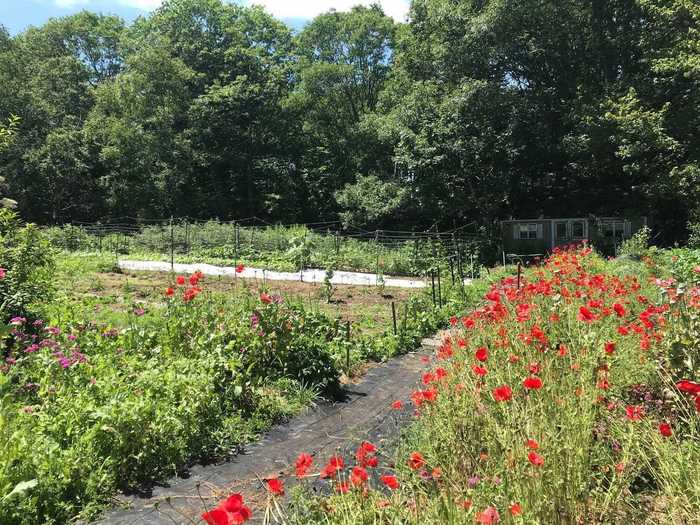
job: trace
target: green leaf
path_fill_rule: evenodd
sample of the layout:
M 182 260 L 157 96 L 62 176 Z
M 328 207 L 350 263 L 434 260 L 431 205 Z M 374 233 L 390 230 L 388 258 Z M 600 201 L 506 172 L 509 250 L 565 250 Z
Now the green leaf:
M 2 502 L 10 498 L 15 495 L 24 495 L 24 493 L 38 485 L 38 479 L 32 479 L 32 480 L 20 482 L 14 488 L 10 493 L 3 497 Z

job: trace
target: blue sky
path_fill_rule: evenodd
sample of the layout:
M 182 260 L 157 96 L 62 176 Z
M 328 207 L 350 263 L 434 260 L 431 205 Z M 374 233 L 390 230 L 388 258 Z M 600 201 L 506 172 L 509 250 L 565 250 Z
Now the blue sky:
M 13 35 L 31 25 L 41 25 L 50 18 L 68 15 L 86 9 L 97 12 L 116 14 L 129 21 L 140 15 L 144 15 L 160 5 L 161 0 L 0 0 L 0 23 L 9 29 Z M 333 8 L 337 10 L 346 10 L 357 4 L 369 5 L 372 0 L 228 0 L 243 4 L 258 4 L 263 6 L 271 13 L 296 28 L 302 27 L 304 23 L 318 14 Z M 374 0 L 382 6 L 386 13 L 398 21 L 404 21 L 411 0 Z

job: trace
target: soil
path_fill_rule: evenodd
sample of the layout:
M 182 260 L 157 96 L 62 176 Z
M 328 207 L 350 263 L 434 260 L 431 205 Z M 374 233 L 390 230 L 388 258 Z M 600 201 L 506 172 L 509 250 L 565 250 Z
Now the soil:
M 391 302 L 395 302 L 398 313 L 402 304 L 413 295 L 423 293 L 419 290 L 398 288 L 391 289 L 390 293 L 377 287 L 349 285 L 334 285 L 334 292 L 330 303 L 322 299 L 322 284 L 293 281 L 271 281 L 259 279 L 237 279 L 227 276 L 206 276 L 200 285 L 207 291 L 237 295 L 248 294 L 256 296 L 263 290 L 280 295 L 286 299 L 301 301 L 310 308 L 320 310 L 331 317 L 349 321 L 367 333 L 382 331 L 392 324 Z M 117 312 L 125 312 L 131 309 L 133 303 L 141 303 L 144 307 L 161 305 L 165 288 L 173 285 L 174 277 L 170 272 L 126 271 L 122 273 L 108 272 L 91 274 L 89 277 L 69 282 L 71 296 L 84 296 L 105 301 L 105 307 Z

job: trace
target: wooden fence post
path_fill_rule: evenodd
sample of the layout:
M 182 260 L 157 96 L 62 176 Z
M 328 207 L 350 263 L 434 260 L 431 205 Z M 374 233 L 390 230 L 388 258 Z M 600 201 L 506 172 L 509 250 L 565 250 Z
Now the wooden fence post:
M 171 215 L 170 222 L 170 237 L 171 267 L 171 271 L 175 272 L 174 271 L 174 233 L 173 218 Z

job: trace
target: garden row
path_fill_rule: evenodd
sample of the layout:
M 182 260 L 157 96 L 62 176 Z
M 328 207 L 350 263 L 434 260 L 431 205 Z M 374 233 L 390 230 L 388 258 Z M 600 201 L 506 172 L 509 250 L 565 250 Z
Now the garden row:
M 455 272 L 467 277 L 473 277 L 490 252 L 485 241 L 486 232 L 473 232 L 468 235 L 461 232 L 369 232 L 362 230 L 334 231 L 304 226 L 260 226 L 212 221 L 193 223 L 179 222 L 149 225 L 71 225 L 47 228 L 44 233 L 54 247 L 69 251 L 109 253 L 147 260 L 161 260 L 218 264 L 242 263 L 248 266 L 281 271 L 296 271 L 306 268 L 315 268 L 367 272 L 384 275 L 422 276 L 449 260 Z
M 319 477 L 328 481 L 329 494 L 320 496 L 301 486 L 286 509 L 279 503 L 285 480 L 268 480 L 272 512 L 283 523 L 464 524 L 696 523 L 700 512 L 700 320 L 700 264 L 697 251 L 642 249 L 641 259 L 630 257 L 607 262 L 585 247 L 553 254 L 542 266 L 527 270 L 522 277 L 507 277 L 486 292 L 483 306 L 466 315 L 452 317 L 452 331 L 437 352 L 440 365 L 423 377 L 423 384 L 410 396 L 417 418 L 402 437 L 398 452 L 387 457 L 373 443 L 360 443 L 354 458 L 335 457 L 320 466 L 302 450 L 296 463 L 300 480 Z M 202 516 L 211 525 L 244 523 L 251 512 L 238 495 L 234 495 Z M 396 408 L 407 400 L 396 400 Z
M 58 271 L 48 242 L 33 227 L 22 227 L 10 213 L 3 212 L 0 290 L 4 300 L 3 315 L 6 320 L 0 366 L 0 524 L 64 523 L 76 517 L 93 517 L 118 491 L 133 491 L 170 478 L 194 462 L 227 459 L 274 422 L 292 416 L 318 396 L 331 397 L 338 391 L 340 375 L 369 359 L 383 359 L 416 347 L 422 338 L 448 323 L 448 312 L 475 296 L 461 287 L 445 290 L 445 307 L 435 307 L 426 292 L 409 297 L 398 310 L 397 328 L 348 334 L 348 325 L 300 302 L 239 281 L 235 296 L 200 274 L 178 276 L 139 302 L 129 303 L 117 313 L 105 307 L 121 298 L 114 297 L 102 302 L 78 302 L 74 277 L 88 260 L 61 258 Z M 89 295 L 101 293 L 95 285 Z M 97 273 L 86 277 L 97 281 Z

